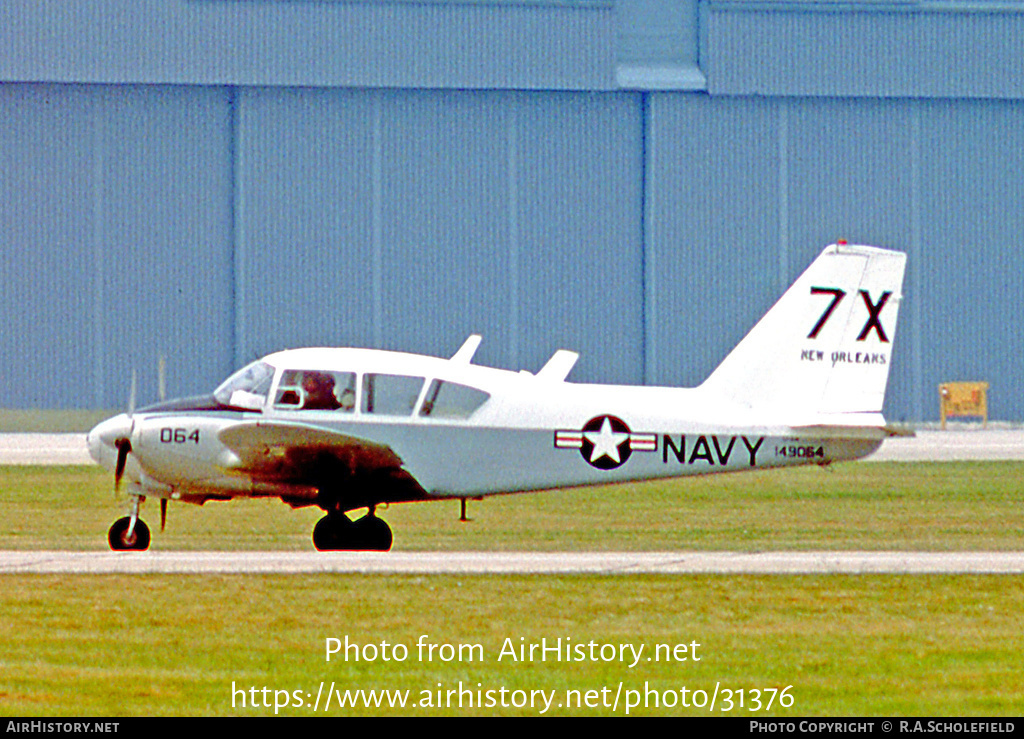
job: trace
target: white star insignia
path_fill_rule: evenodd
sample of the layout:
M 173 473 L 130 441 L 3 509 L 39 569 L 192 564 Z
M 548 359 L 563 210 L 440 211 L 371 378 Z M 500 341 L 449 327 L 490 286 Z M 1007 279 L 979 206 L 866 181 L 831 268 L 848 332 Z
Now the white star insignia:
M 621 462 L 619 447 L 623 442 L 629 438 L 629 434 L 625 432 L 613 432 L 609 418 L 605 417 L 600 431 L 590 431 L 584 432 L 584 437 L 594 445 L 590 458 L 591 463 L 605 456 L 609 457 L 617 464 Z

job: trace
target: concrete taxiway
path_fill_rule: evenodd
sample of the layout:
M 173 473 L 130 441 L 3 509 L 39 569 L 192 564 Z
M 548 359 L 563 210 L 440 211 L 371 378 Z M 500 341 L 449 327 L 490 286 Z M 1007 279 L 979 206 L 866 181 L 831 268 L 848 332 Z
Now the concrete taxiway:
M 388 574 L 587 574 L 610 575 L 655 574 L 1024 574 L 1024 552 L 852 552 L 830 551 L 741 553 L 735 552 L 394 552 L 387 553 L 353 552 L 50 552 L 0 552 L 0 573 L 121 574 L 174 573 L 182 574 L 359 573 Z
M 88 452 L 85 433 L 1 433 L 0 438 L 0 465 L 79 465 L 94 464 Z
M 887 461 L 972 461 L 995 460 L 1024 460 L 1024 429 L 1014 428 L 961 428 L 946 430 L 930 429 L 918 430 L 914 437 L 894 437 L 886 440 L 880 449 L 864 461 L 870 462 Z

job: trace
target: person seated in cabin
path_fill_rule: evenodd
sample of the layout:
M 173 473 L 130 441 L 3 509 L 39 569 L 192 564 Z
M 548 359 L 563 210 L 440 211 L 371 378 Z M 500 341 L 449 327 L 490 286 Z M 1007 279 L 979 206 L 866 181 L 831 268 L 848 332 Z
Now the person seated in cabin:
M 334 394 L 335 380 L 330 374 L 319 372 L 307 372 L 304 376 L 302 385 L 306 397 L 303 408 L 307 410 L 313 409 L 318 410 L 336 410 L 342 406 Z
M 353 411 L 355 404 L 355 390 L 351 386 L 343 390 L 341 394 L 340 404 L 340 408 L 345 411 Z

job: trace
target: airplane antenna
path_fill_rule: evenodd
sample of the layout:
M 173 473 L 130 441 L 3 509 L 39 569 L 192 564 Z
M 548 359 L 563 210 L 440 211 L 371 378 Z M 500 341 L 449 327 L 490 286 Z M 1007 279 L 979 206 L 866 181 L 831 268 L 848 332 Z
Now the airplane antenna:
M 161 402 L 166 401 L 166 357 L 163 353 L 158 356 L 157 368 L 158 382 L 158 397 Z
M 137 386 L 137 372 L 133 368 L 131 376 L 130 390 L 127 414 L 130 419 L 133 416 L 136 404 Z
M 469 336 L 457 352 L 451 357 L 451 361 L 458 363 L 463 363 L 467 364 L 471 363 L 473 357 L 482 340 L 482 336 L 474 334 Z

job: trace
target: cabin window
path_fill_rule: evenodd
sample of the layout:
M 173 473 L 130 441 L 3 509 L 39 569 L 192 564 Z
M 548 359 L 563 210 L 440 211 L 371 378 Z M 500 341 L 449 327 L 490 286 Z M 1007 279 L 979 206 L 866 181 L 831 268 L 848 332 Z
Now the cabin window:
M 468 418 L 490 398 L 489 394 L 475 388 L 447 381 L 434 379 L 428 390 L 422 407 L 420 411 L 421 416 L 439 419 L 463 419 Z
M 398 415 L 407 416 L 412 414 L 426 378 L 378 373 L 365 374 L 363 380 L 362 411 L 366 413 L 386 415 Z
M 351 413 L 355 406 L 356 377 L 354 373 L 321 371 L 317 370 L 284 370 L 275 397 L 275 404 L 278 408 L 297 410 L 338 410 Z

